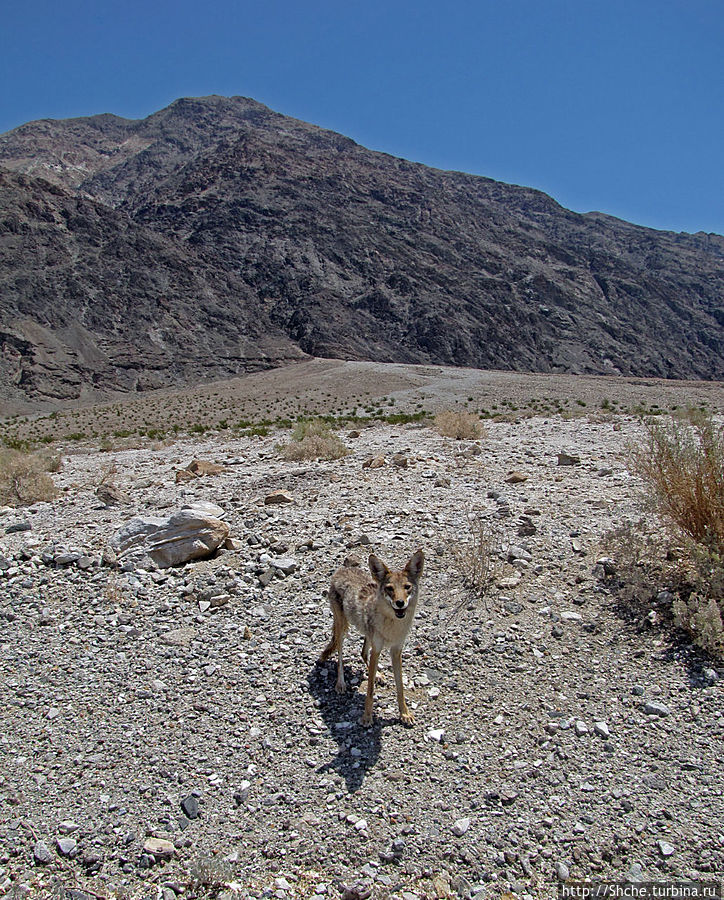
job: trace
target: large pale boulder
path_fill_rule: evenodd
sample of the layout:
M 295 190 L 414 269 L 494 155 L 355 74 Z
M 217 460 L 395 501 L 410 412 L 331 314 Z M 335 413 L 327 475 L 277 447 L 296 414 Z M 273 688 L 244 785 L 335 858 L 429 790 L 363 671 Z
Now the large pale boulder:
M 174 513 L 168 518 L 149 516 L 135 518 L 122 527 L 111 539 L 111 545 L 119 558 L 147 556 L 161 568 L 180 565 L 193 560 L 209 556 L 226 540 L 230 531 L 228 524 L 222 521 L 223 510 L 215 504 L 204 502 L 197 502 Z

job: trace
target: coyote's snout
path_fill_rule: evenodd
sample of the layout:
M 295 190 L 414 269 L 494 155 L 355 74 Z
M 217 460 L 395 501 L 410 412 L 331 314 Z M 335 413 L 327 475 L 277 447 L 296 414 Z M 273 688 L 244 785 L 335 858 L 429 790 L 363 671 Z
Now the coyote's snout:
M 404 696 L 401 665 L 401 652 L 412 625 L 418 597 L 418 587 L 424 563 L 424 553 L 419 549 L 411 557 L 402 571 L 391 571 L 375 554 L 368 557 L 371 576 L 357 565 L 346 565 L 336 571 L 332 577 L 328 597 L 333 616 L 333 633 L 329 643 L 321 654 L 320 660 L 325 662 L 336 650 L 338 655 L 338 671 L 336 691 L 343 694 L 346 689 L 343 667 L 343 642 L 350 623 L 365 637 L 361 654 L 368 670 L 368 684 L 362 725 L 372 725 L 374 687 L 379 656 L 384 647 L 389 647 L 395 680 L 400 718 L 405 725 L 412 725 L 415 719 L 407 707 Z

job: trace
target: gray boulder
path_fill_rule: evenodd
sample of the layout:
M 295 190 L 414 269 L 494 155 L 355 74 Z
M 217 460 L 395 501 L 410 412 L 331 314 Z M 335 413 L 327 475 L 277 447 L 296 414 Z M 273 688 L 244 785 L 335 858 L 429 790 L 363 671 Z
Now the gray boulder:
M 119 559 L 128 558 L 148 557 L 160 568 L 180 565 L 193 560 L 210 556 L 229 536 L 230 528 L 221 518 L 225 512 L 217 505 L 206 502 L 197 502 L 174 513 L 168 518 L 149 516 L 135 518 L 122 527 L 111 539 L 111 545 Z

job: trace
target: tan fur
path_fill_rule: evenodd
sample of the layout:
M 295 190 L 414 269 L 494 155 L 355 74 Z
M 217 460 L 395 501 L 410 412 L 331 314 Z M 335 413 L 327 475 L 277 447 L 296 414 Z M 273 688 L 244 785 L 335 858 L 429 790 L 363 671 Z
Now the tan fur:
M 373 720 L 373 697 L 379 656 L 383 649 L 389 648 L 394 673 L 399 711 L 402 722 L 411 726 L 415 721 L 405 702 L 402 679 L 401 653 L 413 622 L 418 596 L 418 587 L 424 563 L 424 555 L 419 549 L 408 561 L 404 569 L 392 572 L 375 554 L 369 557 L 370 575 L 356 564 L 347 564 L 336 571 L 332 577 L 328 598 L 333 615 L 333 632 L 329 643 L 321 654 L 320 660 L 325 661 L 336 651 L 338 655 L 338 674 L 335 688 L 338 693 L 346 692 L 343 665 L 343 641 L 350 624 L 365 637 L 361 655 L 368 669 L 367 693 L 362 724 L 369 727 Z M 404 611 L 404 617 L 397 617 L 395 610 Z

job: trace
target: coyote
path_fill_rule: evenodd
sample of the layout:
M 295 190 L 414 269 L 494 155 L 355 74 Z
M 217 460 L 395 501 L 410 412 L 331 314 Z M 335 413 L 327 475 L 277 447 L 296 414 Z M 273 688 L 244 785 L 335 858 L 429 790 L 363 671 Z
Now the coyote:
M 357 563 L 348 561 L 332 575 L 328 598 L 333 615 L 333 633 L 330 641 L 320 656 L 320 661 L 326 661 L 336 650 L 338 655 L 338 673 L 335 689 L 339 694 L 346 691 L 343 667 L 343 641 L 350 622 L 364 637 L 362 657 L 367 667 L 368 681 L 364 712 L 361 722 L 366 728 L 373 722 L 373 697 L 379 656 L 384 647 L 389 647 L 396 685 L 397 698 L 401 721 L 408 726 L 414 724 L 414 719 L 405 702 L 402 678 L 401 655 L 404 644 L 412 625 L 418 597 L 418 587 L 425 557 L 420 549 L 409 559 L 404 569 L 392 572 L 375 554 L 369 556 L 370 577 Z

